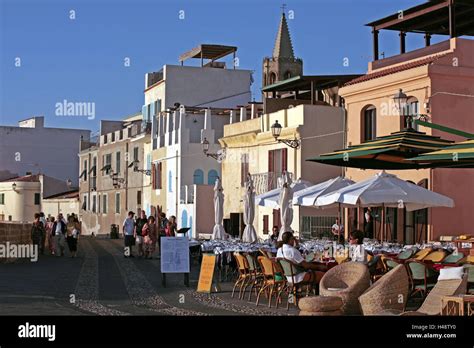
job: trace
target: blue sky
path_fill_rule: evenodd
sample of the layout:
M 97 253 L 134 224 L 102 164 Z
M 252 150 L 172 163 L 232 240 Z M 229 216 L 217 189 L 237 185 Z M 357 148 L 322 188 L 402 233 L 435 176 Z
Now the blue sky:
M 140 110 L 143 103 L 144 73 L 160 69 L 165 64 L 178 64 L 178 55 L 202 43 L 237 45 L 240 68 L 255 70 L 252 91 L 256 101 L 260 99 L 262 57 L 271 55 L 280 17 L 282 1 L 258 0 L 23 0 L 0 0 L 0 74 L 0 125 L 15 125 L 17 121 L 35 115 L 45 115 L 47 126 L 98 130 L 99 119 L 119 119 Z M 288 21 L 296 55 L 304 60 L 304 73 L 309 75 L 365 72 L 372 53 L 370 28 L 363 26 L 368 22 L 423 2 L 423 0 L 399 0 L 395 1 L 365 0 L 285 0 L 288 10 L 294 11 L 294 19 Z M 76 102 L 95 102 L 97 119 L 89 120 L 85 117 L 59 117 L 55 115 L 55 104 L 64 100 Z M 380 50 L 388 56 L 396 54 L 399 47 L 398 32 L 381 32 Z M 408 34 L 407 39 L 407 50 L 423 46 L 423 35 Z M 130 58 L 131 67 L 123 67 L 126 56 Z M 76 20 L 69 19 L 70 9 L 75 11 Z M 349 58 L 349 67 L 342 66 L 344 57 Z M 16 57 L 21 58 L 21 67 L 15 67 Z M 184 11 L 184 19 L 179 18 L 180 10 Z M 443 39 L 434 37 L 433 42 Z

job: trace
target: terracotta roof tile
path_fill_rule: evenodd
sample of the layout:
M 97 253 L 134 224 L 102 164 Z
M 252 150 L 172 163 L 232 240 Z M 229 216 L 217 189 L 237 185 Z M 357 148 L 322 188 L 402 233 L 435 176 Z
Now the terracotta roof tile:
M 392 74 L 410 69 L 415 68 L 433 63 L 433 62 L 442 57 L 446 55 L 446 54 L 440 54 L 433 56 L 428 57 L 397 66 L 370 73 L 354 79 L 344 84 L 344 86 L 348 86 L 367 81 Z

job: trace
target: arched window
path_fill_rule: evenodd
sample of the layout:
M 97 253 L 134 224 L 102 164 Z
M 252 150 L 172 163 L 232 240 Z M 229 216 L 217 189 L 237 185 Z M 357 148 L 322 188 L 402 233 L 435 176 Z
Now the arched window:
M 286 71 L 284 75 L 284 78 L 287 79 L 291 78 L 291 72 L 290 71 Z
M 270 79 L 269 84 L 273 84 L 276 83 L 277 79 L 277 75 L 273 72 L 271 73 L 270 74 Z
M 215 170 L 210 170 L 208 173 L 208 185 L 214 185 L 216 180 L 218 177 L 218 172 Z
M 194 171 L 193 178 L 193 184 L 199 185 L 203 185 L 204 183 L 204 174 L 202 170 L 201 169 L 197 169 Z
M 365 107 L 362 111 L 361 116 L 361 141 L 364 142 L 370 140 L 376 139 L 376 109 L 374 105 L 370 105 Z
M 401 116 L 400 125 L 401 129 L 410 128 L 414 128 L 412 129 L 418 130 L 418 126 L 414 121 L 419 115 L 419 103 L 417 98 L 413 97 L 408 97 L 407 102 L 405 113 L 406 116 L 402 117 Z M 411 124 L 410 122 L 411 119 Z

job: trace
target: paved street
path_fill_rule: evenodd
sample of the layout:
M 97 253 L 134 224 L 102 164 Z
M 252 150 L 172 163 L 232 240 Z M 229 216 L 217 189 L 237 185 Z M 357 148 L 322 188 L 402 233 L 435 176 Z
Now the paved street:
M 21 261 L 14 263 L 0 264 L 0 315 L 293 315 L 298 312 L 293 308 L 286 312 L 286 301 L 283 309 L 268 308 L 266 299 L 262 298 L 259 308 L 255 306 L 255 295 L 251 302 L 231 298 L 231 282 L 222 283 L 222 292 L 212 295 L 197 293 L 196 289 L 199 271 L 199 265 L 192 264 L 189 289 L 183 285 L 183 275 L 167 275 L 167 288 L 162 287 L 159 259 L 148 260 L 123 257 L 123 240 L 82 237 L 79 242 L 78 258 L 70 258 L 67 253 L 63 258 L 47 255 L 40 257 L 38 262 Z

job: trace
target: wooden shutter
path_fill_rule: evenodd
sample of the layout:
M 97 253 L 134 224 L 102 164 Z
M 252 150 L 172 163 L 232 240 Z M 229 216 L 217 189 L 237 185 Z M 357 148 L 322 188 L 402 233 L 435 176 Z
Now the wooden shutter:
M 263 234 L 268 234 L 269 232 L 269 217 L 268 215 L 264 215 L 263 218 Z
M 268 153 L 268 172 L 274 172 L 274 150 L 270 150 Z
M 273 226 L 277 226 L 279 230 L 281 227 L 281 221 L 280 210 L 278 209 L 273 209 Z
M 152 170 L 151 174 L 152 180 L 152 189 L 156 189 L 156 167 L 155 163 L 152 163 Z
M 158 174 L 157 187 L 158 189 L 162 189 L 162 162 L 159 162 L 158 165 Z
M 282 172 L 287 171 L 287 167 L 288 157 L 287 159 L 288 153 L 287 148 L 283 148 L 281 151 L 281 158 L 282 168 Z

